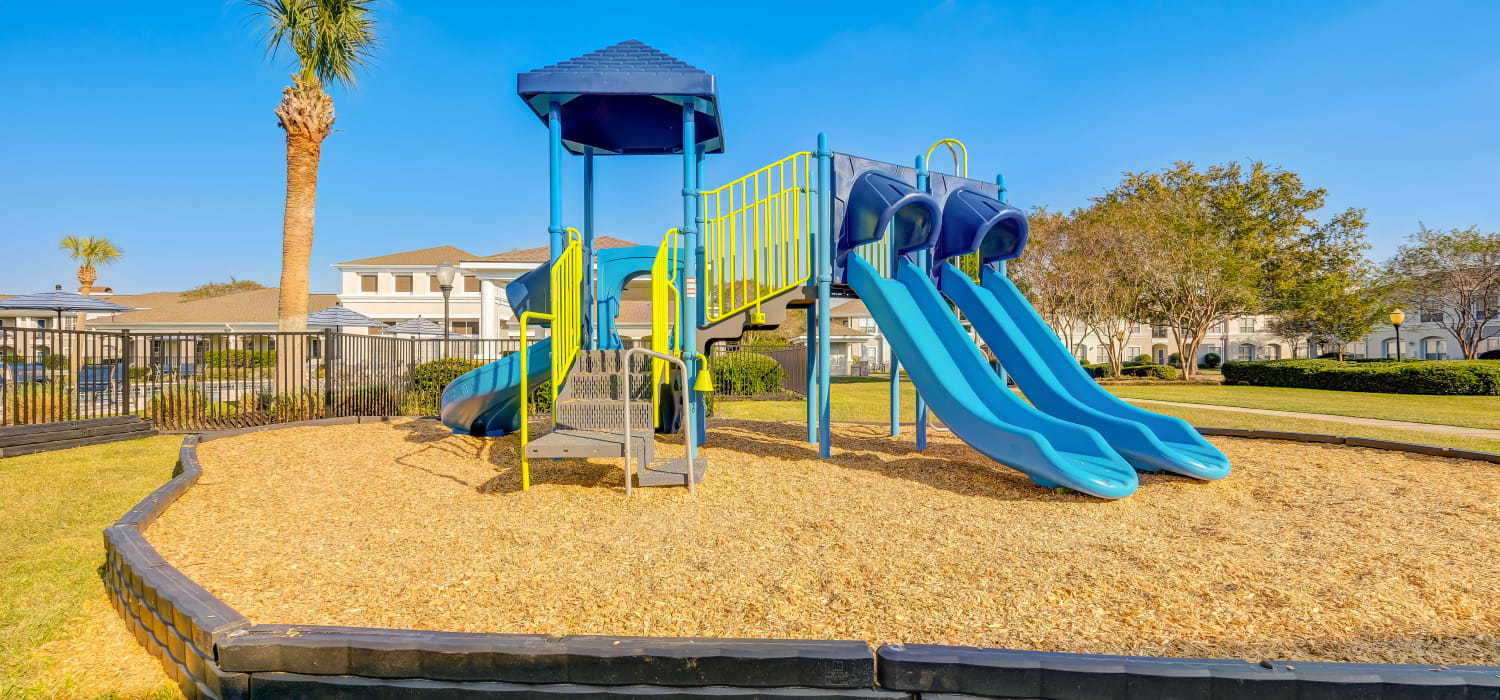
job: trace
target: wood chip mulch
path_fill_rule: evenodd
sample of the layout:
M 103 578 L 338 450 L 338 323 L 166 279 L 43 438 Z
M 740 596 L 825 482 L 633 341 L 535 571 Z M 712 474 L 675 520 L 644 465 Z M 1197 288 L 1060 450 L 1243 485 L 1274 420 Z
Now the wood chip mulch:
M 693 500 L 685 488 L 639 489 L 626 500 L 620 460 L 534 462 L 531 491 L 520 492 L 515 436 L 488 440 L 456 436 L 431 419 L 290 429 L 213 441 L 199 448 L 205 476 L 146 533 L 169 562 L 256 622 L 527 633 L 852 639 L 1100 653 L 1407 663 L 1500 664 L 1500 471 L 1494 465 L 1349 447 L 1216 438 L 1236 466 L 1228 480 L 1209 482 L 1146 474 L 1136 495 L 1112 502 L 1042 489 L 939 431 L 925 452 L 875 426 L 835 425 L 833 458 L 819 461 L 800 424 L 720 419 L 709 432 L 709 474 Z M 659 454 L 681 453 L 681 439 L 658 437 Z

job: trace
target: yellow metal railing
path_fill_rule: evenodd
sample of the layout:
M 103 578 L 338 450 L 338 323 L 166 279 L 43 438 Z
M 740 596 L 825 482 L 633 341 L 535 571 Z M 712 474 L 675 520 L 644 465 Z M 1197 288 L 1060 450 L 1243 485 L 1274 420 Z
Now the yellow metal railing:
M 882 276 L 891 277 L 895 274 L 892 265 L 892 241 L 890 235 L 890 225 L 888 225 L 885 232 L 879 239 L 856 247 L 854 253 L 869 262 Z
M 705 269 L 702 273 L 706 297 L 705 323 L 713 323 L 751 308 L 758 314 L 761 302 L 807 282 L 811 272 L 809 236 L 816 207 L 811 195 L 815 176 L 811 154 L 803 151 L 787 157 L 722 186 L 702 193 L 705 216 Z
M 666 232 L 653 263 L 651 270 L 652 319 L 651 348 L 653 352 L 680 356 L 681 350 L 680 328 L 675 332 L 680 312 L 681 294 L 678 277 L 679 271 L 679 246 L 677 240 L 680 231 L 675 228 Z M 667 370 L 667 360 L 652 359 L 652 414 L 659 423 L 658 407 L 662 380 Z
M 955 166 L 955 175 L 962 177 L 967 177 L 967 148 L 962 142 L 955 139 L 941 139 L 931 146 L 924 159 L 927 163 L 927 167 L 931 170 L 931 155 L 939 146 L 946 146 L 949 150 L 953 157 Z M 960 161 L 960 151 L 963 153 Z
M 582 253 L 580 236 L 577 230 L 568 228 L 569 242 L 559 258 L 551 264 L 549 292 L 550 313 L 529 311 L 522 314 L 520 320 L 520 450 L 523 491 L 529 489 L 529 461 L 526 456 L 526 446 L 529 440 L 530 395 L 527 346 L 529 322 L 534 321 L 551 321 L 550 401 L 554 426 L 556 421 L 556 402 L 560 384 L 575 360 L 580 350 L 582 333 L 581 318 Z

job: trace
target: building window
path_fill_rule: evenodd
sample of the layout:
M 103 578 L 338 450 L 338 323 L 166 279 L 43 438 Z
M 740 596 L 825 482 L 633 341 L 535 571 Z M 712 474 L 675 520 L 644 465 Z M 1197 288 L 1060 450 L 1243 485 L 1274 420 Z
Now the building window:
M 1254 345 L 1246 343 L 1238 346 L 1236 358 L 1240 361 L 1254 361 L 1256 358 L 1256 349 Z
M 371 274 L 367 275 L 363 274 L 359 276 L 360 278 L 360 291 L 363 293 L 376 293 L 378 289 L 378 280 L 377 275 Z
M 1367 347 L 1365 342 L 1361 341 L 1348 343 L 1345 347 L 1344 351 L 1346 358 L 1365 358 L 1367 355 Z
M 1142 354 L 1140 346 L 1130 346 L 1126 348 L 1124 360 L 1129 361 L 1134 361 Z
M 463 279 L 463 291 L 467 293 L 478 293 L 480 290 L 480 281 L 477 277 L 469 276 L 465 276 Z
M 1168 334 L 1168 328 L 1164 325 L 1152 325 L 1152 338 L 1166 338 Z
M 1140 333 L 1142 327 L 1140 323 L 1131 322 L 1129 326 L 1129 334 L 1133 335 Z
M 429 292 L 434 293 L 440 293 L 441 291 L 439 280 L 435 274 L 428 275 L 429 283 Z
M 1419 311 L 1419 320 L 1423 323 L 1441 323 L 1443 320 L 1443 312 L 1440 310 L 1431 310 L 1424 308 Z
M 458 335 L 478 335 L 479 331 L 479 325 L 478 321 L 452 321 L 452 333 Z
M 1216 324 L 1212 332 L 1221 335 L 1227 334 L 1227 330 L 1228 326 L 1227 324 L 1227 320 L 1222 320 Z
M 1252 333 L 1256 332 L 1256 320 L 1253 316 L 1239 319 L 1238 325 L 1240 333 Z
M 1106 346 L 1101 345 L 1096 347 L 1095 362 L 1100 364 L 1109 362 L 1108 349 Z
M 1389 358 L 1397 358 L 1397 344 L 1395 338 L 1389 338 L 1384 341 L 1383 345 L 1384 357 Z
M 1436 337 L 1428 337 L 1421 341 L 1422 358 L 1430 360 L 1444 360 L 1448 359 L 1446 348 L 1446 340 Z
M 409 275 L 397 275 L 395 278 L 395 291 L 398 293 L 412 293 L 413 277 Z
M 1074 347 L 1075 357 L 1086 362 L 1087 358 L 1087 345 L 1079 344 Z
M 1205 356 L 1211 353 L 1218 354 L 1218 349 L 1217 345 L 1212 344 L 1202 345 L 1202 351 Z

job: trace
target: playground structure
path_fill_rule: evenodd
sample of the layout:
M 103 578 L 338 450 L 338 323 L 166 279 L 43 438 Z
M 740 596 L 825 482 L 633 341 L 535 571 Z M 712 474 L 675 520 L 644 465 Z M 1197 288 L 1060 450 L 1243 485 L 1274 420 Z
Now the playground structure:
M 711 345 L 782 324 L 790 313 L 806 313 L 808 365 L 807 438 L 829 457 L 830 312 L 834 298 L 861 298 L 895 351 L 891 371 L 891 432 L 898 435 L 900 368 L 917 388 L 917 448 L 925 447 L 929 410 L 969 446 L 1047 487 L 1064 487 L 1104 498 L 1120 498 L 1136 490 L 1138 469 L 1217 480 L 1230 472 L 1229 460 L 1185 422 L 1122 403 L 1092 381 L 1005 275 L 1005 263 L 1023 252 L 1029 229 L 1023 212 L 1007 203 L 1003 177 L 990 182 L 967 177 L 967 148 L 944 138 L 908 167 L 832 151 L 824 133 L 815 145 L 713 189 L 703 190 L 703 161 L 725 147 L 715 77 L 634 40 L 517 76 L 517 94 L 549 129 L 550 263 L 513 281 L 505 291 L 523 327 L 547 326 L 551 334 L 516 354 L 463 375 L 444 390 L 441 420 L 453 430 L 481 436 L 521 432 L 523 488 L 528 487 L 530 458 L 625 457 L 629 486 L 696 484 L 707 467 L 696 454 L 705 437 L 705 391 L 711 390 L 703 362 Z M 665 233 L 660 245 L 594 250 L 594 160 L 604 155 L 678 155 L 683 161 L 683 223 Z M 647 284 L 653 305 L 652 348 L 625 352 L 614 325 L 621 297 Z M 561 169 L 564 151 L 583 157 L 583 231 L 563 226 Z M 532 441 L 526 417 L 530 390 L 550 378 L 553 430 Z M 650 430 L 634 436 L 630 424 L 684 435 L 687 457 L 657 460 Z M 993 369 L 950 308 L 951 299 L 1005 368 Z M 954 153 L 955 174 L 931 172 L 927 160 L 940 145 Z M 951 261 L 975 254 L 981 271 L 975 281 Z M 1024 401 L 1007 387 L 1007 372 L 1027 395 Z

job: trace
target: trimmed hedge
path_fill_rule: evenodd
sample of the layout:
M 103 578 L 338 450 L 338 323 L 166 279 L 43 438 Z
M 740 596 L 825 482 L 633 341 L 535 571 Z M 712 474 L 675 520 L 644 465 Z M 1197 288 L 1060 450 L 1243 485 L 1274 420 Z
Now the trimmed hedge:
M 1132 362 L 1127 362 L 1122 365 L 1122 377 L 1146 378 L 1171 380 L 1180 378 L 1180 371 L 1175 367 L 1165 365 L 1143 364 Z M 1099 379 L 1111 378 L 1111 365 L 1106 363 L 1084 365 L 1084 369 L 1092 378 Z
M 1500 360 L 1500 349 L 1484 351 L 1478 355 L 1478 359 L 1483 360 Z
M 204 353 L 203 364 L 211 368 L 272 368 L 276 366 L 277 358 L 277 351 L 239 350 L 217 350 Z
M 441 394 L 448 384 L 460 376 L 483 365 L 481 361 L 459 358 L 445 358 L 422 363 L 413 368 L 413 403 L 405 407 L 412 413 L 419 415 L 438 415 L 440 411 Z
M 741 351 L 713 356 L 709 364 L 716 394 L 728 396 L 754 396 L 780 392 L 786 373 L 775 359 L 767 355 L 754 352 Z
M 1224 383 L 1229 384 L 1367 392 L 1436 395 L 1500 395 L 1500 367 L 1486 361 L 1454 360 L 1448 361 L 1366 362 L 1361 363 L 1332 360 L 1301 359 L 1254 362 L 1230 362 L 1223 365 Z

